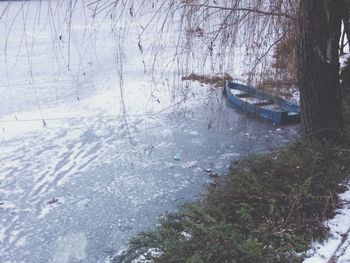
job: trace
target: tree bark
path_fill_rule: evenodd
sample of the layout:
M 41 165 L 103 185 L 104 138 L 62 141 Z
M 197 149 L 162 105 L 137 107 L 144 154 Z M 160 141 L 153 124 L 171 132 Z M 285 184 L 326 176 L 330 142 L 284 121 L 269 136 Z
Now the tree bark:
M 298 45 L 297 49 L 298 55 L 298 79 L 301 97 L 302 117 L 302 126 L 304 134 L 309 138 L 324 141 L 338 141 L 342 133 L 342 112 L 339 73 L 339 43 L 341 32 L 341 25 L 343 2 L 342 0 L 301 0 L 299 8 L 298 23 Z

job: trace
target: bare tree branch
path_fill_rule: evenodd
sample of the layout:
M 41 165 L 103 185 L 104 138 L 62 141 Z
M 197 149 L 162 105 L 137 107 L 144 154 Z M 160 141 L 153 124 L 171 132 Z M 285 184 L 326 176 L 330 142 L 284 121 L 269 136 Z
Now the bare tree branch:
M 294 20 L 294 17 L 289 15 L 290 14 L 284 13 L 276 12 L 259 10 L 259 9 L 252 7 L 244 7 L 246 8 L 240 7 L 229 7 L 217 6 L 201 4 L 202 5 L 189 4 L 189 6 L 203 7 L 206 8 L 213 9 L 217 9 L 231 11 L 240 11 L 254 13 L 267 16 L 276 16 L 283 17 Z

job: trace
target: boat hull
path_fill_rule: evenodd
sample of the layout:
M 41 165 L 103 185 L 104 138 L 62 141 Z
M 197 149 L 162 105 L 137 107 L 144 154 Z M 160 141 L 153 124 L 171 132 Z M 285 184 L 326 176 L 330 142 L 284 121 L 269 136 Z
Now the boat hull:
M 300 122 L 300 114 L 301 112 L 300 107 L 287 101 L 280 98 L 269 95 L 254 88 L 241 84 L 227 81 L 225 84 L 225 93 L 229 101 L 237 108 L 247 113 L 259 116 L 265 119 L 273 122 L 278 125 L 289 124 Z

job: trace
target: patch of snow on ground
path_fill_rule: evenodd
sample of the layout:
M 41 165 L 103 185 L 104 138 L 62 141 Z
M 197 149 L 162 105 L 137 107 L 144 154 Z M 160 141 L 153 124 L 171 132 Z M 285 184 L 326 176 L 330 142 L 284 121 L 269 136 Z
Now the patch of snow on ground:
M 345 67 L 346 66 L 346 62 L 350 59 L 350 53 L 340 56 L 339 60 L 340 64 L 340 67 L 341 69 Z
M 304 263 L 321 263 L 336 262 L 341 263 L 350 262 L 350 234 L 349 236 L 350 229 L 350 185 L 347 191 L 339 196 L 342 204 L 341 208 L 337 209 L 337 213 L 334 218 L 325 223 L 330 229 L 331 237 L 322 243 L 316 242 L 312 244 L 312 248 L 307 252 L 307 256 L 310 256 L 304 260 Z
M 300 92 L 299 90 L 295 90 L 292 94 L 292 98 L 291 101 L 298 104 L 299 106 L 300 102 Z
M 133 263 L 150 263 L 155 262 L 152 260 L 147 259 L 151 256 L 151 257 L 155 257 L 155 258 L 159 257 L 164 253 L 160 250 L 155 248 L 149 248 L 147 252 L 135 259 L 130 262 Z

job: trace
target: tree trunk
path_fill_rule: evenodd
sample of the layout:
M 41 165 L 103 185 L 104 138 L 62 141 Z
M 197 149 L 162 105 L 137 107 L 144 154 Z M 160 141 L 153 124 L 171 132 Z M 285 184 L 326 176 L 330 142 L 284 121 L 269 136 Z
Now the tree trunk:
M 301 98 L 302 116 L 302 126 L 304 134 L 309 138 L 324 141 L 337 141 L 342 133 L 342 115 L 339 72 L 339 43 L 341 31 L 341 23 L 343 3 L 341 0 L 301 0 L 299 8 L 299 16 L 298 52 L 298 78 Z

